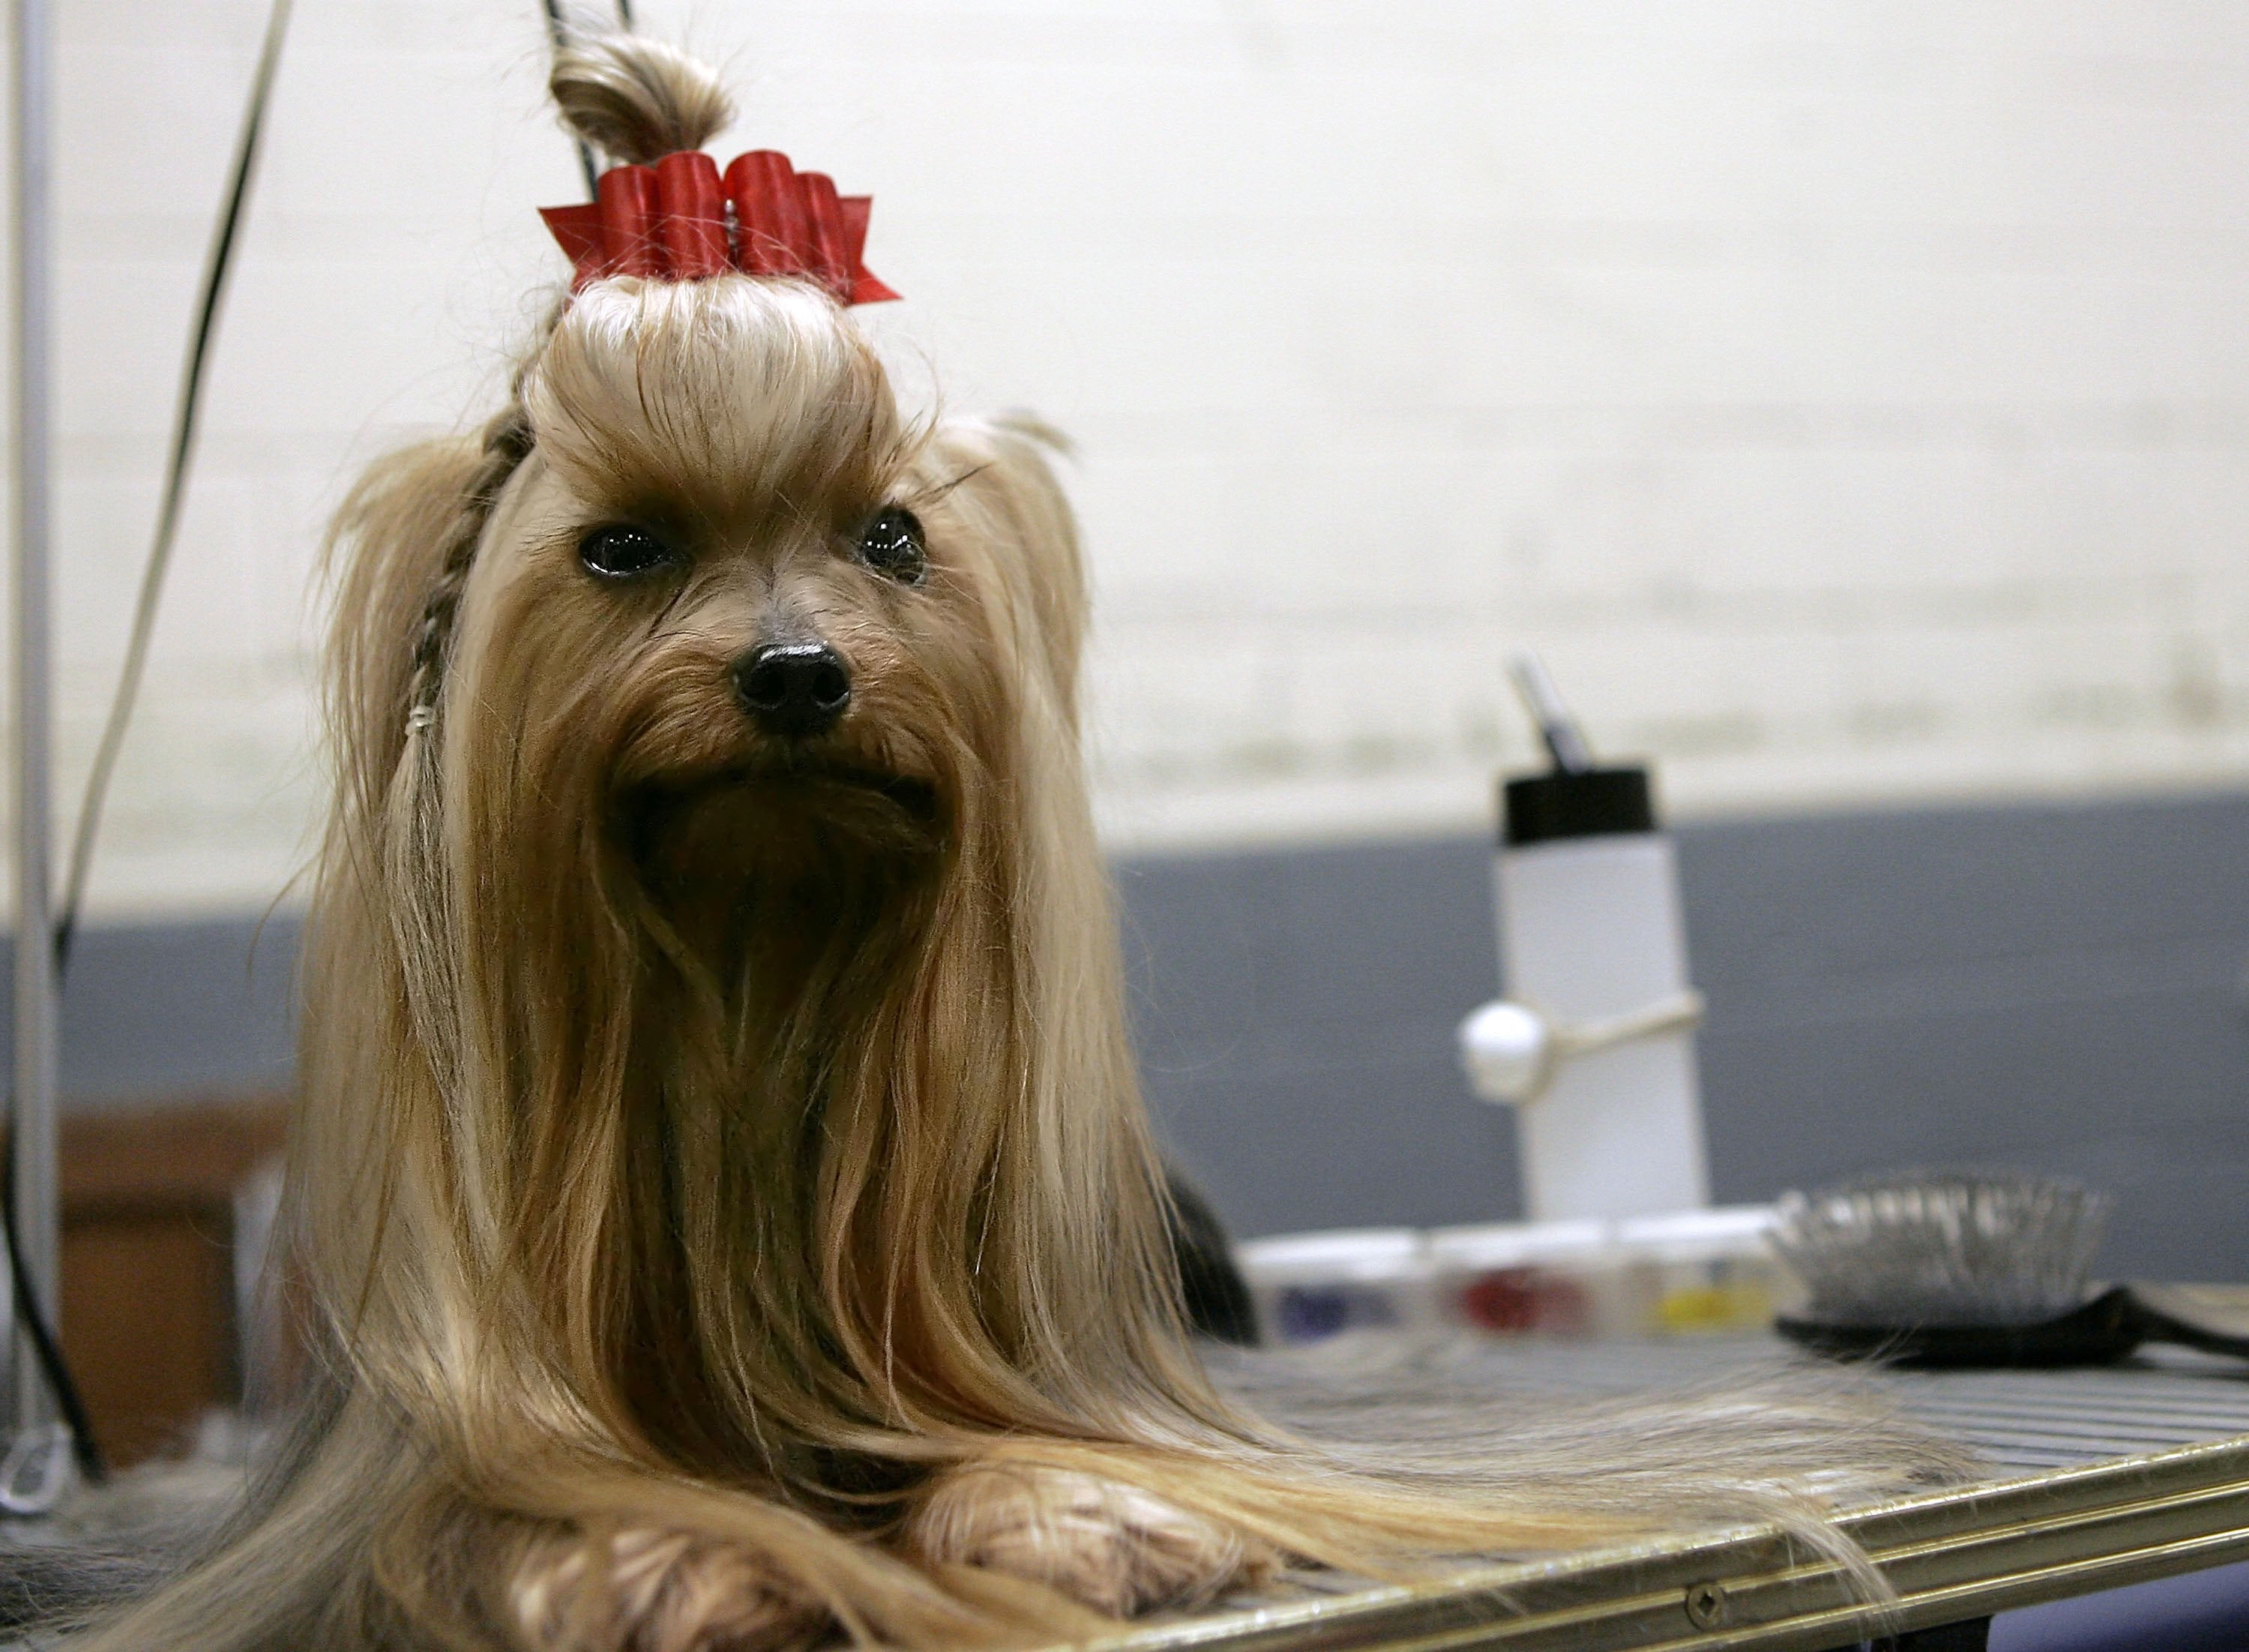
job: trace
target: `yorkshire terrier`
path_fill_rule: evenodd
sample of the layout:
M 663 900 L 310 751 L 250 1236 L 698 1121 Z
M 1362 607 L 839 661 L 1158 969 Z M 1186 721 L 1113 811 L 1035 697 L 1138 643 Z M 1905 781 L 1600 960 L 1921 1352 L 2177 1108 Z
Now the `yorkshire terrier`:
M 1393 1571 L 1416 1555 L 1552 1549 L 1613 1535 L 1663 1511 L 1661 1494 L 1588 1503 L 1569 1470 L 1460 1485 L 1338 1462 L 1253 1419 L 1215 1388 L 1186 1329 L 1165 1177 L 1135 1086 L 1110 901 L 1076 738 L 1086 577 L 1043 430 L 1025 422 L 908 421 L 832 278 L 729 269 L 698 278 L 613 273 L 582 284 L 524 357 L 509 403 L 475 438 L 429 443 L 376 465 L 340 513 L 329 688 L 337 783 L 309 929 L 301 1086 L 288 1168 L 286 1263 L 312 1351 L 299 1425 L 203 1557 L 93 1633 L 103 1648 L 554 1649 L 655 1652 L 859 1642 L 909 1647 L 1044 1644 L 1097 1634 L 1121 1615 L 1202 1604 L 1296 1564 Z M 621 163 L 697 151 L 729 115 L 707 72 L 656 42 L 617 35 L 566 51 L 554 80 L 566 118 Z

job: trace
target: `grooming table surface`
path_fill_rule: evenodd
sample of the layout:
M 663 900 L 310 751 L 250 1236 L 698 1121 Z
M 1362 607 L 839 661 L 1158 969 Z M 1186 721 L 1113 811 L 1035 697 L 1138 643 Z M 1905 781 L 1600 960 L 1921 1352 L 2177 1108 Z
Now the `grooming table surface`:
M 1836 1570 L 1761 1528 L 1708 1531 L 1546 1561 L 1482 1566 L 1441 1585 L 1371 1587 L 1207 1614 L 1116 1637 L 1118 1652 L 1602 1652 L 1627 1649 L 1758 1649 L 1762 1652 L 1829 1652 L 1876 1633 L 1951 1624 L 2066 1597 L 2249 1558 L 2249 1368 L 2238 1362 L 2163 1348 L 2120 1366 L 2080 1371 L 1894 1373 L 1883 1378 L 1909 1416 L 1982 1452 L 1990 1473 L 1973 1484 L 1854 1511 L 1841 1520 L 1892 1583 L 1902 1603 L 1885 1625 L 1856 1602 Z M 1528 1347 L 1493 1361 L 1498 1388 L 1620 1394 L 1722 1376 L 1775 1356 L 1774 1343 L 1733 1341 Z

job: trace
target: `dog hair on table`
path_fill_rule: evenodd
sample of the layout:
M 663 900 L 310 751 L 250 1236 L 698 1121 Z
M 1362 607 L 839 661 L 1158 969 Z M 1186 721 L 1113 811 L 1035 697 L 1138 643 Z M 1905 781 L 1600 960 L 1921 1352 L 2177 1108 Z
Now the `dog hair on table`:
M 602 278 L 556 310 L 481 435 L 417 446 L 376 465 L 345 504 L 333 537 L 337 614 L 327 661 L 335 785 L 309 926 L 300 1084 L 287 1169 L 283 1260 L 311 1348 L 295 1424 L 214 1537 L 162 1582 L 93 1620 L 85 1644 L 107 1649 L 541 1649 L 664 1652 L 856 1642 L 906 1647 L 1054 1644 L 1312 1566 L 1406 1576 L 1444 1555 L 1544 1553 L 1640 1532 L 1684 1511 L 1774 1514 L 1821 1543 L 1816 1480 L 1907 1483 L 1943 1455 L 1824 1400 L 1720 1404 L 1650 1445 L 1614 1413 L 1527 1425 L 1513 1453 L 1505 1408 L 1413 1414 L 1417 1451 L 1311 1441 L 1227 1397 L 1183 1326 L 1164 1185 L 1127 1047 L 1115 925 L 1078 751 L 1078 680 L 1089 612 L 1077 537 L 1035 424 L 902 417 L 877 356 L 843 306 L 812 282 L 729 274 L 697 281 Z M 621 162 L 700 147 L 729 116 L 707 72 L 659 44 L 620 34 L 565 51 L 554 80 L 566 118 Z

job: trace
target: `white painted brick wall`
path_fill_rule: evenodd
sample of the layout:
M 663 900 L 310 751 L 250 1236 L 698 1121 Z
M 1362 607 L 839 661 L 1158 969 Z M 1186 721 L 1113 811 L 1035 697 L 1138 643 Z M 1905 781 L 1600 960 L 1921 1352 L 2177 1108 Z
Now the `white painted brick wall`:
M 859 5 L 640 0 L 648 24 L 735 62 L 747 113 L 732 147 L 774 144 L 877 196 L 870 261 L 911 302 L 863 312 L 915 383 L 930 360 L 952 405 L 1033 407 L 1069 430 L 1102 595 L 1094 716 L 1104 821 L 1134 847 L 1465 826 L 1485 817 L 1490 770 L 1530 755 L 1499 668 L 1510 647 L 1541 648 L 1607 751 L 1654 755 L 1680 812 L 2219 785 L 2249 778 L 2249 14 L 2219 0 L 1929 4 L 1633 0 L 863 0 Z M 300 0 L 148 708 L 128 752 L 95 892 L 109 914 L 260 904 L 280 891 L 306 845 L 319 785 L 308 735 L 309 575 L 319 524 L 355 463 L 389 442 L 479 412 L 541 284 L 561 271 L 531 209 L 575 198 L 574 159 L 540 110 L 537 6 Z M 89 751 L 146 531 L 185 314 L 263 10 L 257 0 L 63 0 L 61 518 L 65 756 L 74 773 Z

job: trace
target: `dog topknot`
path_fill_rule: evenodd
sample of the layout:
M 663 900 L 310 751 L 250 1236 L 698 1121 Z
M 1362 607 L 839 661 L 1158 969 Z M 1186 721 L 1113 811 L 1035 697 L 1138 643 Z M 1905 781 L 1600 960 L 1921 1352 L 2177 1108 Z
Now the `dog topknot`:
M 648 164 L 669 153 L 701 148 L 732 120 L 732 99 L 709 67 L 668 45 L 637 34 L 612 31 L 581 37 L 557 50 L 548 86 L 565 125 L 618 164 Z

